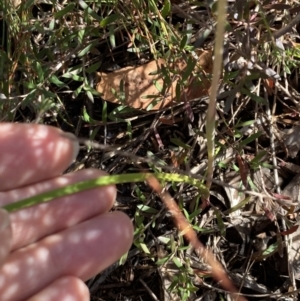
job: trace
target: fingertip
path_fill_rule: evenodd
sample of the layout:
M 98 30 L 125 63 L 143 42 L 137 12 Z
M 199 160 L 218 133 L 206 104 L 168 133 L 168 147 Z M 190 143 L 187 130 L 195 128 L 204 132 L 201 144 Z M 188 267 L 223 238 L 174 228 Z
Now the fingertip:
M 70 301 L 68 300 L 77 301 L 89 301 L 89 291 L 87 287 L 83 281 L 76 277 L 72 276 L 66 276 L 58 279 L 42 290 L 27 300 L 28 301 Z
M 67 138 L 60 129 L 45 125 L 33 124 L 4 123 L 0 125 L 0 160 L 2 163 L 0 171 L 0 190 L 6 190 L 31 184 L 51 178 L 61 174 L 73 161 L 79 149 L 77 140 L 74 135 L 74 139 Z
M 121 241 L 123 242 L 123 253 L 122 255 L 127 252 L 130 248 L 132 244 L 133 240 L 134 229 L 133 224 L 129 216 L 124 213 L 120 211 L 116 211 L 112 213 L 109 213 L 113 216 L 116 221 L 116 233 L 119 233 Z
M 64 264 L 69 274 L 75 275 L 85 281 L 94 276 L 120 259 L 131 247 L 133 239 L 133 226 L 129 217 L 125 214 L 121 212 L 112 212 L 103 214 L 80 224 L 66 232 L 62 233 L 64 237 L 63 241 L 64 241 L 70 260 L 66 259 Z M 76 241 L 80 242 L 80 247 L 75 247 L 74 242 Z M 55 260 L 60 256 L 60 252 L 53 258 L 57 258 Z M 77 266 L 72 263 L 77 261 Z

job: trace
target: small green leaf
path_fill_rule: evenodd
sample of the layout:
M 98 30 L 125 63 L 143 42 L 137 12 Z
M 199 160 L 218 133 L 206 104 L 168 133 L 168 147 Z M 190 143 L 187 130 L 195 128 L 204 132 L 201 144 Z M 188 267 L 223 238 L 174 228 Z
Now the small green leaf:
M 52 31 L 54 30 L 55 26 L 55 19 L 54 18 L 50 21 L 49 26 L 49 30 Z
M 62 87 L 67 87 L 67 85 L 61 81 L 60 81 L 56 75 L 52 75 L 49 79 L 50 82 L 61 88 Z
M 242 90 L 242 94 L 243 93 L 248 96 L 253 100 L 260 104 L 266 105 L 267 103 L 265 99 L 264 98 L 257 95 L 253 93 L 252 93 L 246 89 L 244 87 Z
M 148 254 L 152 254 L 151 253 L 146 244 L 145 243 L 141 243 L 139 244 L 144 253 Z
M 170 85 L 172 84 L 172 80 L 170 76 L 170 72 L 167 69 L 165 65 L 161 65 L 160 67 L 160 71 L 162 76 L 160 77 L 162 77 L 165 84 L 169 86 Z
M 186 144 L 179 139 L 175 138 L 170 138 L 170 141 L 174 144 L 185 149 L 191 149 L 191 146 Z
M 192 220 L 194 217 L 199 216 L 199 215 L 202 211 L 202 209 L 200 208 L 196 210 L 189 215 L 189 218 Z
M 184 35 L 180 42 L 180 48 L 182 51 L 185 47 L 187 43 L 188 37 L 187 35 Z
M 89 99 L 92 103 L 94 103 L 94 99 L 93 95 L 90 91 L 86 91 L 86 94 Z
M 169 237 L 159 236 L 160 237 L 156 238 L 164 244 L 168 244 L 170 242 L 170 238 Z
M 182 76 L 182 81 L 186 81 L 188 78 L 192 73 L 196 65 L 197 61 L 194 59 L 190 57 L 188 60 L 187 65 Z
M 42 96 L 43 94 L 45 98 L 56 98 L 56 94 L 55 94 L 52 92 L 45 89 L 42 89 L 39 91 Z
M 120 19 L 121 17 L 121 15 L 119 14 L 114 14 L 110 15 L 102 20 L 100 23 L 100 27 L 104 27 Z
M 79 58 L 82 57 L 88 53 L 93 46 L 94 48 L 94 43 L 91 43 L 78 53 L 78 55 L 77 55 Z
M 94 72 L 98 70 L 99 70 L 100 66 L 101 66 L 101 62 L 98 62 L 92 65 L 87 68 L 86 69 L 86 73 L 90 73 L 89 74 Z
M 63 9 L 55 13 L 54 16 L 56 19 L 60 18 L 64 16 L 68 13 L 72 11 L 74 8 L 75 7 L 75 3 L 71 3 L 69 4 Z
M 267 151 L 263 150 L 261 151 L 260 151 L 254 159 L 250 162 L 251 166 L 256 167 L 258 167 L 260 164 L 262 159 L 267 153 Z
M 44 81 L 44 72 L 39 62 L 37 60 L 35 63 L 38 76 L 39 81 L 42 82 Z
M 113 26 L 109 26 L 109 40 L 112 47 L 113 50 L 116 46 L 115 31 L 115 27 Z
M 88 91 L 94 95 L 99 96 L 100 96 L 100 93 L 98 91 L 87 84 L 85 84 L 83 88 L 85 91 Z
M 78 40 L 81 45 L 83 42 L 84 37 L 85 33 L 85 29 L 81 29 L 80 31 L 79 29 L 78 36 Z
M 154 80 L 153 79 L 153 83 L 155 87 L 158 91 L 159 92 L 161 93 L 163 88 L 159 83 L 158 81 Z
M 31 94 L 33 89 L 36 89 L 37 86 L 36 83 L 30 82 L 24 82 L 24 86 L 28 89 L 32 91 L 30 92 Z
M 75 81 L 82 82 L 84 81 L 84 78 L 75 74 L 71 73 L 67 73 L 62 76 L 63 77 L 67 78 L 71 78 Z
M 79 97 L 77 96 L 81 93 L 83 86 L 83 85 L 81 85 L 72 93 L 72 97 L 74 98 Z
M 236 70 L 238 71 L 225 72 L 224 77 L 224 81 L 226 82 L 232 79 L 234 79 L 240 74 L 240 70 Z
M 105 101 L 103 101 L 102 110 L 102 120 L 104 124 L 107 122 L 108 113 L 107 110 L 107 102 Z
M 160 99 L 158 97 L 154 97 L 156 98 L 147 106 L 146 111 L 150 111 L 154 106 L 160 102 Z
M 191 221 L 189 217 L 189 213 L 185 208 L 181 208 L 179 209 L 183 210 L 183 212 L 185 216 L 188 221 L 188 222 L 192 222 Z
M 163 18 L 166 18 L 169 14 L 171 10 L 171 4 L 169 0 L 165 0 L 163 7 L 161 11 L 161 14 Z
M 82 0 L 78 0 L 78 4 L 88 13 L 91 17 L 100 22 L 102 21 L 102 18 L 94 11 Z
M 271 245 L 264 251 L 263 250 L 262 256 L 269 256 L 276 252 L 277 252 L 278 248 L 278 244 L 277 242 Z
M 95 138 L 100 129 L 100 127 L 95 127 L 92 132 L 89 136 L 89 138 L 91 141 L 95 140 Z M 89 149 L 87 150 L 89 150 L 93 147 L 91 146 L 87 148 Z M 92 124 L 93 123 L 96 121 L 92 120 Z
M 246 145 L 252 142 L 261 136 L 262 133 L 260 132 L 256 132 L 258 133 L 255 133 L 247 138 L 243 140 L 239 143 L 239 147 L 241 148 Z
M 234 212 L 239 209 L 240 209 L 246 205 L 251 199 L 251 197 L 248 197 L 246 198 L 242 201 L 238 203 L 238 204 L 223 212 L 225 214 L 229 214 Z
M 88 123 L 92 122 L 91 121 L 91 119 L 88 113 L 87 112 L 86 108 L 84 105 L 83 110 L 82 120 Z
M 156 265 L 160 266 L 161 265 L 162 265 L 168 261 L 170 259 L 167 257 L 160 259 L 156 261 Z
M 284 65 L 284 70 L 287 74 L 291 74 L 291 71 L 289 67 L 287 66 L 289 65 Z
M 219 210 L 215 210 L 214 212 L 215 212 L 217 218 L 217 222 L 219 230 L 222 236 L 225 237 L 226 231 L 224 223 L 220 214 Z
M 129 137 L 130 140 L 132 140 L 132 126 L 130 121 L 127 121 L 127 133 Z
M 175 255 L 172 259 L 175 264 L 178 268 L 181 268 L 182 267 L 182 263 L 180 259 L 181 258 L 176 257 Z
M 205 234 L 208 234 L 213 233 L 216 231 L 213 229 L 205 229 L 194 225 L 193 228 L 195 230 L 198 232 Z
M 261 164 L 261 166 L 266 168 L 269 169 L 274 169 L 274 166 L 265 162 Z
M 127 252 L 120 258 L 119 263 L 120 265 L 124 265 L 126 263 L 128 255 L 128 252 Z
M 159 211 L 158 210 L 153 208 L 146 205 L 140 204 L 142 205 L 138 205 L 137 208 L 143 212 L 154 214 L 155 214 Z
M 248 126 L 252 125 L 257 121 L 253 120 L 249 120 L 244 122 L 238 122 L 235 126 L 234 124 L 234 128 L 236 128 Z

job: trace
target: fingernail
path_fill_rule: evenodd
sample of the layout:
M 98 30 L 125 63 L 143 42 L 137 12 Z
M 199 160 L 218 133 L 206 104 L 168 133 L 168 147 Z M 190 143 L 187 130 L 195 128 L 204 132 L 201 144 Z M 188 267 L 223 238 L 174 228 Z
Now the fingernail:
M 72 163 L 76 159 L 79 152 L 79 143 L 77 138 L 74 134 L 67 132 L 62 132 L 62 137 L 63 137 L 69 140 L 72 144 L 73 153 L 72 157 L 72 161 L 69 163 Z

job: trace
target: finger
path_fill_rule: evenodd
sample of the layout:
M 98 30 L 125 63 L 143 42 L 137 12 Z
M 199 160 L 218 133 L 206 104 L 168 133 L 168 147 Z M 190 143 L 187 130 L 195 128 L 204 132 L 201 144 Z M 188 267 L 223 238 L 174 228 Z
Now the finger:
M 124 214 L 120 212 L 113 212 L 104 214 L 65 230 L 57 234 L 48 237 L 36 243 L 18 250 L 11 254 L 6 262 L 0 271 L 0 291 L 1 301 L 15 301 L 30 297 L 51 283 L 56 279 L 66 275 L 72 275 L 85 281 L 109 266 L 117 260 L 129 249 L 132 242 L 133 232 L 132 224 L 129 218 Z
M 89 291 L 87 287 L 83 281 L 75 277 L 71 276 L 67 276 L 59 279 L 55 281 L 48 286 L 44 289 L 32 297 L 26 300 L 29 301 L 71 301 L 69 300 L 76 301 L 90 301 L 89 295 Z
M 1 209 L 0 210 L 0 268 L 4 262 L 7 258 L 8 255 L 10 251 L 12 237 L 12 233 L 9 215 L 5 210 Z
M 108 186 L 100 187 L 60 198 L 47 203 L 44 203 L 17 211 L 10 215 L 13 233 L 11 250 L 14 250 L 39 240 L 44 237 L 72 226 L 90 218 L 110 210 L 113 205 L 116 195 L 116 189 L 113 184 Z M 0 206 L 18 201 L 22 198 L 26 198 L 32 196 L 77 182 L 90 179 L 94 179 L 107 174 L 102 171 L 90 169 L 69 174 L 46 181 L 11 191 L 0 193 Z
M 53 127 L 35 124 L 23 124 L 5 123 L 0 125 L 0 160 L 1 164 L 0 173 L 0 191 L 3 191 L 41 181 L 61 174 L 67 168 L 77 155 L 79 147 L 75 140 L 65 138 L 68 136 L 58 129 Z

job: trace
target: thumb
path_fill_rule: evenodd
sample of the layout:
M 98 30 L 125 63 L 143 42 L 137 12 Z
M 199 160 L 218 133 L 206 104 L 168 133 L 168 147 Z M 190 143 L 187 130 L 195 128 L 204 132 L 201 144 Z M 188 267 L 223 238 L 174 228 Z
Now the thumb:
M 10 249 L 12 237 L 12 233 L 10 220 L 9 213 L 5 210 L 1 208 L 0 209 L 0 267 L 2 267 L 2 266 L 10 252 Z

